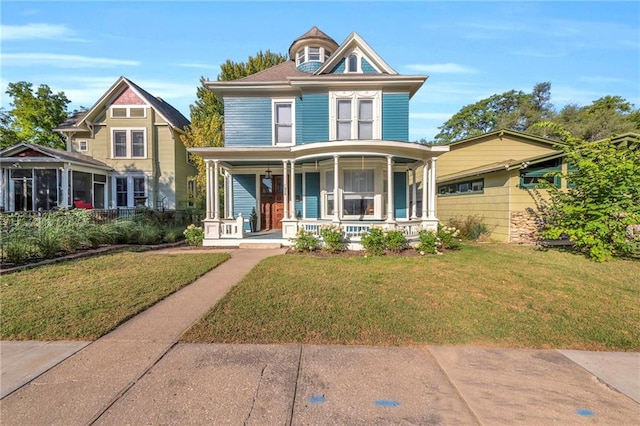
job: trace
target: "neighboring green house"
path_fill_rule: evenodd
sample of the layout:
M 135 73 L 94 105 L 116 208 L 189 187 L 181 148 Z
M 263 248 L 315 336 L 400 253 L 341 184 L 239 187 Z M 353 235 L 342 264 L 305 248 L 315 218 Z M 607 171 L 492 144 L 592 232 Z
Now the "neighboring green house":
M 31 210 L 45 210 L 57 207 L 80 206 L 98 208 L 123 208 L 139 206 L 173 209 L 185 207 L 188 201 L 188 193 L 196 187 L 190 178 L 196 174 L 196 168 L 188 162 L 187 152 L 179 137 L 190 123 L 180 112 L 161 99 L 153 96 L 125 77 L 120 77 L 88 111 L 75 115 L 54 129 L 65 137 L 67 146 L 65 151 L 22 143 L 1 151 L 2 178 L 0 207 L 6 211 Z
M 432 147 L 409 141 L 409 101 L 428 77 L 399 75 L 357 33 L 351 33 L 341 45 L 315 27 L 292 42 L 289 50 L 290 60 L 250 76 L 232 81 L 209 81 L 205 85 L 224 101 L 225 117 L 225 146 L 221 148 L 190 148 L 189 151 L 203 157 L 207 165 L 207 194 L 204 245 L 238 245 L 248 236 L 249 220 L 255 211 L 256 228 L 261 231 L 274 230 L 271 237 L 284 245 L 301 228 L 316 234 L 322 225 L 340 226 L 353 245 L 359 241 L 361 232 L 376 226 L 401 230 L 409 237 L 415 237 L 420 229 L 436 229 L 438 221 L 435 214 L 435 159 L 449 148 L 445 146 Z M 415 186 L 415 173 L 419 167 L 426 185 Z M 222 212 L 218 186 L 225 187 Z
M 553 178 L 545 176 L 548 172 L 555 171 L 567 172 L 567 168 L 562 151 L 558 147 L 558 141 L 509 130 L 500 130 L 467 139 L 449 145 L 450 150 L 438 159 L 437 178 L 438 193 L 437 206 L 438 217 L 445 223 L 453 218 L 464 218 L 478 215 L 491 231 L 490 239 L 501 242 L 531 243 L 536 239 L 537 223 L 531 213 L 537 209 L 531 190 L 536 188 L 543 197 L 546 191 L 537 189 L 539 180 L 546 179 L 560 188 L 567 188 L 567 182 L 557 177 Z M 615 137 L 614 141 L 638 135 L 626 134 Z

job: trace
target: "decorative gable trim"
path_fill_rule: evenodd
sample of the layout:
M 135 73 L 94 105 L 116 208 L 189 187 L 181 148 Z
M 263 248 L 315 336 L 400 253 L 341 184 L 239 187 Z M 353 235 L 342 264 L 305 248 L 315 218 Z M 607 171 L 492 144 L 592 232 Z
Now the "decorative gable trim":
M 347 58 L 354 51 L 360 52 L 362 56 L 359 58 L 365 57 L 369 65 L 379 72 L 394 75 L 399 74 L 381 58 L 357 33 L 353 32 L 347 38 L 338 48 L 333 54 L 314 74 L 318 75 L 330 72 L 338 65 L 340 61 Z

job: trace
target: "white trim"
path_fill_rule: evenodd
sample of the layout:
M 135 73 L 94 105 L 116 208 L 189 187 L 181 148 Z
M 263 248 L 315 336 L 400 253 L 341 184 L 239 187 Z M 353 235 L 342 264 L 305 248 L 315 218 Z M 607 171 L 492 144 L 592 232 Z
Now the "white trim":
M 87 152 L 88 150 L 88 141 L 86 140 L 78 140 L 78 151 L 81 152 Z M 83 147 L 83 143 L 84 145 L 84 150 Z
M 348 56 L 347 52 L 357 47 L 368 59 L 368 62 L 376 69 L 386 74 L 397 75 L 398 73 L 383 60 L 357 33 L 353 32 L 346 39 L 336 50 L 333 54 L 315 73 L 317 75 L 328 72 L 335 67 L 340 60 Z
M 271 119 L 272 146 L 292 146 L 296 144 L 296 131 L 295 98 L 272 98 L 271 107 L 272 116 Z M 291 143 L 278 143 L 276 140 L 276 104 L 291 104 Z
M 150 178 L 147 174 L 141 173 L 116 173 L 111 176 L 111 184 L 112 204 L 113 208 L 124 207 L 135 207 L 135 196 L 134 179 L 140 178 L 144 178 L 144 196 L 146 199 L 145 205 L 149 206 L 150 197 L 149 182 Z M 126 179 L 127 185 L 127 206 L 118 206 L 117 194 L 118 196 L 117 187 L 117 179 Z
M 361 140 L 358 136 L 358 122 L 359 100 L 373 100 L 372 108 L 373 118 L 372 135 L 371 140 L 380 140 L 382 132 L 382 90 L 358 91 L 351 91 L 329 91 L 329 140 L 333 141 L 337 140 L 337 104 L 338 100 L 348 99 L 351 100 L 351 140 Z
M 147 138 L 147 127 L 112 127 L 110 130 L 111 159 L 148 159 Z M 144 151 L 143 156 L 132 157 L 132 131 L 143 131 Z M 126 156 L 115 156 L 115 143 L 114 132 L 117 131 L 126 131 Z
M 109 106 L 109 117 L 113 119 L 142 119 L 147 118 L 147 109 L 150 107 L 146 104 L 137 104 L 127 105 L 113 104 Z M 114 109 L 123 109 L 126 111 L 125 116 L 121 117 L 113 115 Z M 142 116 L 134 116 L 136 117 L 131 116 L 131 109 L 140 109 L 144 112 Z

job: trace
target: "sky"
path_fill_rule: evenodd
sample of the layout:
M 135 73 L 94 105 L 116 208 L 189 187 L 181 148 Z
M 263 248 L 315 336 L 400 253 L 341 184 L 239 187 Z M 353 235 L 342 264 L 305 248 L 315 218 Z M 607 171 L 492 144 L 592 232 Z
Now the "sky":
M 544 2 L 376 1 L 273 2 L 159 1 L 23 1 L 1 0 L 0 12 L 1 107 L 9 109 L 11 100 L 4 92 L 9 82 L 28 81 L 36 87 L 45 83 L 55 92 L 62 91 L 71 101 L 69 110 L 92 106 L 122 74 L 149 92 L 166 100 L 189 118 L 189 105 L 194 103 L 200 77 L 215 80 L 222 64 L 228 59 L 242 62 L 262 49 L 285 54 L 294 40 L 315 25 L 341 44 L 351 32 L 356 32 L 399 74 L 430 76 L 410 102 L 410 141 L 432 140 L 441 125 L 464 106 L 496 94 L 516 89 L 529 93 L 537 82 L 551 82 L 551 99 L 557 111 L 567 104 L 587 105 L 605 95 L 618 95 L 640 108 L 640 2 L 548 1 Z

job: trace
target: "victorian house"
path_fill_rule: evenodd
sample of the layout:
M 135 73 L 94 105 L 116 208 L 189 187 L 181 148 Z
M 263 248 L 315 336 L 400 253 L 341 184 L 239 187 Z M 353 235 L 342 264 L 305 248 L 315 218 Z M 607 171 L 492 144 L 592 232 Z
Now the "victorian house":
M 409 238 L 415 237 L 420 229 L 437 228 L 435 179 L 437 157 L 450 149 L 445 146 L 429 146 L 409 141 L 409 102 L 428 77 L 419 75 L 400 75 L 356 33 L 351 33 L 341 45 L 315 27 L 291 43 L 288 61 L 247 77 L 232 81 L 210 81 L 205 85 L 224 101 L 225 119 L 225 146 L 221 148 L 189 148 L 191 152 L 204 158 L 207 165 L 207 194 L 204 245 L 227 246 L 250 242 L 255 234 L 251 230 L 284 243 L 301 228 L 317 233 L 322 225 L 341 226 L 352 243 L 357 243 L 361 233 L 375 226 L 402 229 Z

